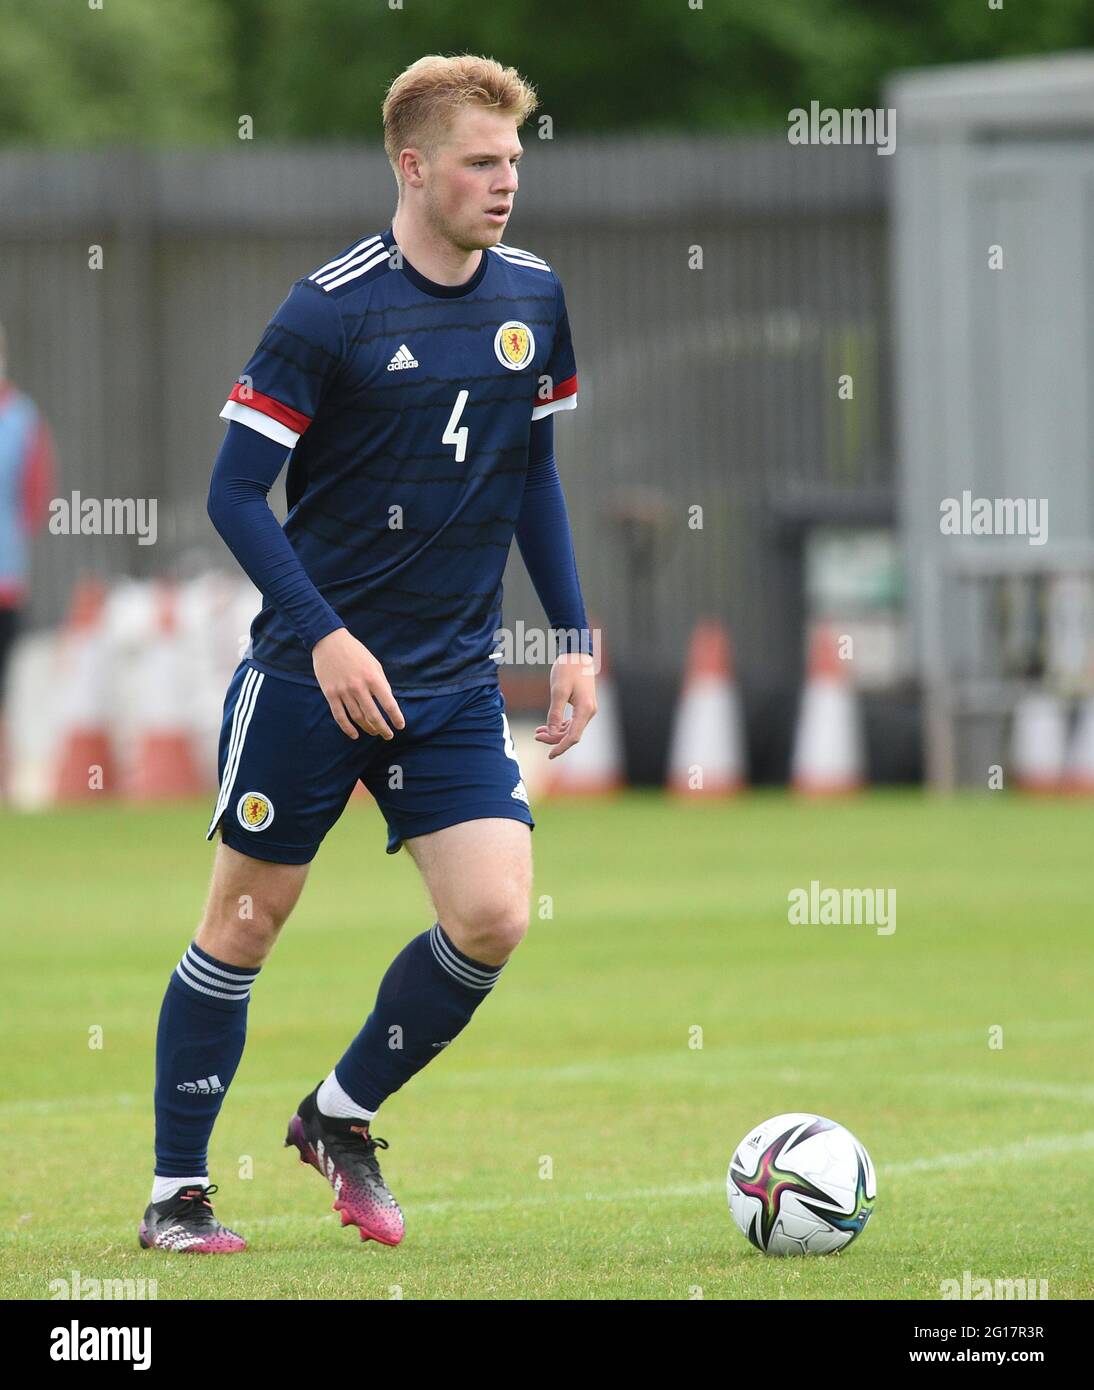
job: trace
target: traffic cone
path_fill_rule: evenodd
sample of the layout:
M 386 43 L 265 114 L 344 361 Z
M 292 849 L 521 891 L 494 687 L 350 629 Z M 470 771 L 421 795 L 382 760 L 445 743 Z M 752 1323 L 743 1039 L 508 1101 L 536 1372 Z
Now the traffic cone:
M 191 744 L 189 725 L 189 686 L 184 644 L 181 639 L 177 589 L 171 581 L 158 581 L 153 594 L 152 632 L 147 634 L 138 657 L 134 678 L 138 697 L 136 716 L 138 723 L 133 760 L 126 781 L 127 795 L 136 800 L 166 799 L 199 795 L 204 789 Z
M 1038 793 L 1059 793 L 1065 789 L 1067 758 L 1067 712 L 1063 699 L 1050 691 L 1034 691 L 1019 698 L 1015 706 L 1012 721 L 1010 770 L 1016 786 L 1023 791 Z
M 838 636 L 833 628 L 821 624 L 814 632 L 793 750 L 791 782 L 795 792 L 814 796 L 840 795 L 860 789 L 865 782 L 863 740 L 858 703 L 845 666 L 839 655 Z
M 730 637 L 725 625 L 715 619 L 697 623 L 690 642 L 685 681 L 674 715 L 668 763 L 668 787 L 673 793 L 690 797 L 723 797 L 739 792 L 744 782 L 745 750 L 743 723 L 734 672 Z
M 586 727 L 579 742 L 554 759 L 548 757 L 551 745 L 538 744 L 545 751 L 544 768 L 540 796 L 597 796 L 614 794 L 624 786 L 624 760 L 616 685 L 610 668 L 602 639 L 599 643 L 600 669 L 596 676 L 597 713 Z M 592 630 L 599 635 L 601 631 L 594 623 Z
M 115 762 L 108 726 L 109 690 L 109 648 L 104 629 L 105 586 L 98 580 L 86 577 L 75 584 L 65 630 L 58 651 L 59 728 L 60 738 L 53 778 L 53 795 L 57 801 L 68 802 L 88 800 L 117 790 Z

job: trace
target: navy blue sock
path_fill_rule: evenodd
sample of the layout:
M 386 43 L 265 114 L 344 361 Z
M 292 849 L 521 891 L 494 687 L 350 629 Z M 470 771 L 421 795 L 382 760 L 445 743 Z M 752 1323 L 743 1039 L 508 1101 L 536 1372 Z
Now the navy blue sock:
M 339 1085 L 364 1109 L 372 1111 L 443 1050 L 469 1022 L 474 1011 L 497 982 L 503 967 L 484 964 L 460 952 L 437 922 L 430 929 L 412 940 L 393 961 L 382 980 L 371 1015 L 334 1069 Z
M 160 1012 L 157 1035 L 155 1101 L 155 1175 L 191 1177 L 207 1173 L 207 1147 L 216 1117 L 243 1053 L 249 993 L 260 969 L 225 964 L 192 943 L 171 976 Z

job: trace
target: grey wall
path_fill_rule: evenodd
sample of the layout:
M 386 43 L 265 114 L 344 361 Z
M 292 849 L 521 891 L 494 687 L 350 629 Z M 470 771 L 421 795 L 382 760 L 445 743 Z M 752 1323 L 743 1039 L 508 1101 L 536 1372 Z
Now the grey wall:
M 800 536 L 813 520 L 891 517 L 893 474 L 889 394 L 885 159 L 866 148 L 799 148 L 771 139 L 606 140 L 542 144 L 528 138 L 517 213 L 506 241 L 541 253 L 563 276 L 578 357 L 582 404 L 558 420 L 556 435 L 586 597 L 623 665 L 676 673 L 693 619 L 713 613 L 731 622 L 743 675 L 759 687 L 792 687 L 801 658 Z M 232 563 L 206 519 L 203 496 L 223 429 L 217 411 L 288 284 L 353 239 L 388 225 L 395 182 L 378 147 L 272 151 L 241 147 L 237 152 L 0 153 L 0 316 L 9 330 L 12 377 L 46 409 L 59 441 L 62 494 L 158 496 L 161 510 L 161 543 L 145 549 L 124 538 L 47 538 L 36 546 L 34 621 L 56 621 L 77 573 L 150 573 L 212 560 Z M 539 621 L 539 609 L 516 557 L 507 577 L 507 618 Z M 855 404 L 836 406 L 835 377 L 855 371 Z M 104 247 L 105 269 L 86 268 L 92 244 Z M 688 508 L 704 507 L 704 530 L 688 530 Z M 703 270 L 688 269 L 689 247 L 702 246 Z

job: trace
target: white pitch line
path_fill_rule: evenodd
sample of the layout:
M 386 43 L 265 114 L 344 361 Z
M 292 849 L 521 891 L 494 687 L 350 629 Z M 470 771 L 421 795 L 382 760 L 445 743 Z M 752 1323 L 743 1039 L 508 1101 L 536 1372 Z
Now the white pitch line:
M 885 1173 L 899 1175 L 975 1166 L 982 1163 L 1016 1161 L 1094 1149 L 1094 1129 L 1071 1135 L 1037 1136 L 1030 1139 L 999 1146 L 985 1147 L 970 1151 L 923 1157 L 898 1163 L 885 1165 Z
M 79 1111 L 95 1111 L 112 1107 L 120 1109 L 145 1108 L 151 1113 L 153 1091 L 151 1087 L 145 1092 L 118 1092 L 104 1096 L 84 1095 L 68 1098 L 30 1099 L 0 1103 L 0 1116 L 48 1116 Z M 294 1089 L 284 1080 L 274 1083 L 239 1083 L 231 1085 L 231 1094 L 240 1097 L 278 1096 L 296 1098 L 286 1101 L 292 1105 L 315 1084 L 313 1079 L 309 1081 L 302 1078 Z
M 902 1080 L 934 1086 L 953 1086 L 981 1093 L 993 1091 L 1008 1095 L 1055 1100 L 1070 1103 L 1094 1103 L 1094 1085 L 1086 1084 L 1047 1083 L 1017 1078 L 981 1076 L 973 1074 L 936 1074 L 927 1076 L 912 1076 Z
M 682 1043 L 677 1052 L 633 1053 L 558 1066 L 462 1068 L 430 1074 L 429 1085 L 447 1089 L 569 1083 L 647 1079 L 659 1075 L 690 1084 L 723 1085 L 736 1080 L 742 1063 L 778 1065 L 781 1058 L 810 1061 L 824 1056 L 837 1058 L 891 1046 L 915 1050 L 934 1043 L 962 1046 L 970 1044 L 974 1033 L 967 1028 L 926 1033 L 909 1033 L 820 1041 L 808 1044 L 761 1044 L 739 1047 L 729 1044 L 706 1050 L 693 1050 Z M 109 1095 L 14 1100 L 0 1103 L 0 1115 L 22 1119 L 113 1107 L 121 1109 L 150 1106 L 152 1089 L 142 1092 L 120 1092 Z M 309 1074 L 292 1089 L 286 1079 L 276 1083 L 234 1083 L 230 1093 L 238 1097 L 295 1096 L 297 1089 L 304 1093 L 314 1084 Z M 1043 1037 L 1091 1030 L 1089 1019 L 1010 1025 L 1019 1037 Z M 1085 1099 L 1066 1087 L 1055 1097 L 1048 1085 L 1038 1093 L 1063 1100 Z M 726 1065 L 720 1070 L 704 1065 L 709 1057 Z M 809 1074 L 790 1067 L 791 1079 L 804 1078 Z
M 1062 1134 L 1038 1137 L 1005 1145 L 960 1152 L 927 1156 L 912 1160 L 883 1164 L 878 1169 L 879 1184 L 891 1176 L 978 1166 L 982 1164 L 1043 1157 L 1094 1149 L 1094 1129 L 1075 1135 Z M 622 1202 L 708 1195 L 725 1190 L 725 1181 L 711 1179 L 696 1183 L 599 1193 L 587 1192 L 582 1196 L 566 1194 L 560 1197 L 493 1199 L 480 1202 L 465 1202 L 455 1199 L 414 1204 L 413 1211 L 438 1213 L 455 1209 L 463 1211 L 493 1210 L 501 1208 L 552 1204 L 559 1202 Z
M 892 1086 L 915 1087 L 952 1087 L 981 1095 L 990 1093 L 1060 1102 L 1069 1104 L 1094 1103 L 1094 1085 L 1041 1082 L 1019 1078 L 993 1077 L 988 1075 L 940 1073 L 932 1074 L 890 1075 L 888 1079 Z M 831 1073 L 811 1069 L 781 1068 L 772 1072 L 773 1077 L 784 1085 L 791 1084 L 815 1086 L 831 1085 Z
M 712 1197 L 725 1191 L 725 1181 L 712 1179 L 699 1182 L 649 1188 L 635 1188 L 612 1191 L 469 1200 L 456 1198 L 417 1202 L 406 1207 L 412 1218 L 421 1214 L 474 1213 L 603 1202 L 620 1204 L 638 1201 L 661 1201 L 682 1197 Z M 1026 1160 L 1094 1150 L 1094 1129 L 1080 1133 L 1040 1136 L 1007 1144 L 883 1164 L 879 1169 L 881 1191 L 888 1177 L 979 1166 L 983 1164 Z M 304 1224 L 309 1227 L 332 1223 L 331 1216 L 305 1218 L 295 1213 L 284 1216 L 256 1217 L 238 1223 L 248 1229 Z M 0 1247 L 11 1245 L 37 1234 L 29 1223 L 16 1232 L 0 1233 Z M 77 1235 L 92 1239 L 108 1238 L 119 1233 L 116 1225 L 100 1225 L 93 1228 L 82 1228 Z

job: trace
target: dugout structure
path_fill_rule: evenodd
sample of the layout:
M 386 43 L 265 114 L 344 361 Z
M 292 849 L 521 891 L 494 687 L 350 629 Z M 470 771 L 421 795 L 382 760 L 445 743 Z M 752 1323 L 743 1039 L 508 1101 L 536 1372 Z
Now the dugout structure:
M 915 664 L 923 680 L 928 777 L 935 787 L 986 786 L 990 766 L 1005 763 L 1010 719 L 1021 696 L 1040 689 L 1076 703 L 1094 689 L 1094 395 L 1094 55 L 1084 54 L 897 74 L 888 86 L 885 103 L 898 111 L 891 208 L 899 504 L 906 561 L 908 612 Z M 949 499 L 960 508 L 962 530 L 944 533 L 941 512 Z M 997 522 L 995 533 L 983 531 L 989 515 Z

